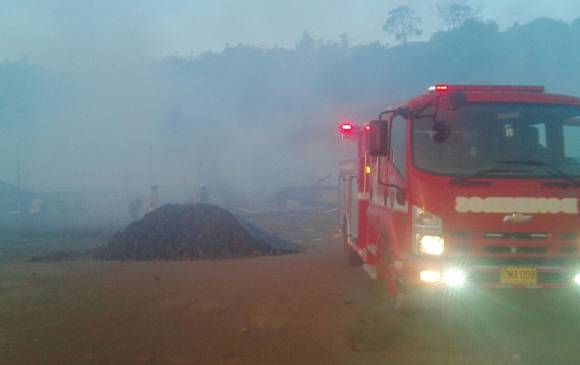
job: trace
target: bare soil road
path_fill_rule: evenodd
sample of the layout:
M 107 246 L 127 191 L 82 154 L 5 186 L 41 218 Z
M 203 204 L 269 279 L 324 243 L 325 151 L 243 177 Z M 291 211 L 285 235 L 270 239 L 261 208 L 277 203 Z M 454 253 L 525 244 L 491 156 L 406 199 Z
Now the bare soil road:
M 409 318 L 399 317 L 385 306 L 380 285 L 371 281 L 361 269 L 347 266 L 335 222 L 335 212 L 270 214 L 253 218 L 263 227 L 304 246 L 304 252 L 292 255 L 211 261 L 153 262 L 105 262 L 81 260 L 50 263 L 6 262 L 0 264 L 0 364 L 206 364 L 210 365 L 361 364 L 580 364 L 580 301 L 573 293 L 501 292 L 469 292 L 445 297 L 448 305 Z

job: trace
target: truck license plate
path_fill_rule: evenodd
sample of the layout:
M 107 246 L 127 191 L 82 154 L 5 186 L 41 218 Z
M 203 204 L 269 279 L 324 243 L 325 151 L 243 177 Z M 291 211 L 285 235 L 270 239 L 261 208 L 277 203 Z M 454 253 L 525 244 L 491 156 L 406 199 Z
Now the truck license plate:
M 536 268 L 522 267 L 504 267 L 501 272 L 501 278 L 500 280 L 502 284 L 517 285 L 533 285 L 537 284 L 537 273 Z

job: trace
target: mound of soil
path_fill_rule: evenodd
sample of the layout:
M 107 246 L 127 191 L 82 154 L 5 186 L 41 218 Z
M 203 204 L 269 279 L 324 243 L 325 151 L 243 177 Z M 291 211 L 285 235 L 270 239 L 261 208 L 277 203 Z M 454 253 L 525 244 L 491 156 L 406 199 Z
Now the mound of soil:
M 170 204 L 161 207 L 150 213 L 146 214 L 144 218 L 131 224 L 123 231 L 115 234 L 108 245 L 96 250 L 96 258 L 108 260 L 170 260 L 193 259 L 209 259 L 248 256 L 284 254 L 299 251 L 297 246 L 273 236 L 216 205 L 206 204 L 190 204 L 186 205 Z
M 56 250 L 58 251 L 47 252 L 49 253 L 39 254 L 33 255 L 29 257 L 28 261 L 33 262 L 54 262 L 69 261 L 83 259 L 87 259 L 91 257 L 91 250 L 80 251 L 82 250 Z

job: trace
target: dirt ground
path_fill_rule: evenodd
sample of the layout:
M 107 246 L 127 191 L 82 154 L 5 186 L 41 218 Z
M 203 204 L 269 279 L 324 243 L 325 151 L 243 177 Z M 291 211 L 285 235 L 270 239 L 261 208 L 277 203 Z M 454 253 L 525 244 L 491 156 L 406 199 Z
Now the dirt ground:
M 78 260 L 48 263 L 3 261 L 0 265 L 0 364 L 206 364 L 211 365 L 360 364 L 580 364 L 580 301 L 573 293 L 503 292 L 479 292 L 447 293 L 443 300 L 448 304 L 409 318 L 399 317 L 385 306 L 380 286 L 369 279 L 361 268 L 346 265 L 337 229 L 335 212 L 302 212 L 253 217 L 261 226 L 306 247 L 304 252 L 292 255 L 211 261 L 153 262 L 105 262 Z

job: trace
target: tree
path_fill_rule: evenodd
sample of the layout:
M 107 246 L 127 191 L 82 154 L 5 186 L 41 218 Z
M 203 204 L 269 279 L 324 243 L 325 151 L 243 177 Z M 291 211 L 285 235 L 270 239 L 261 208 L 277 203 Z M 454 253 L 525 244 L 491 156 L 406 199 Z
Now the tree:
M 348 34 L 347 33 L 343 33 L 339 35 L 339 38 L 341 46 L 345 48 L 348 48 L 349 46 Z
M 403 44 L 407 44 L 409 36 L 418 36 L 422 34 L 422 28 L 421 30 L 422 20 L 409 6 L 400 6 L 388 12 L 386 21 L 382 29 L 388 33 L 394 35 L 397 41 L 401 41 Z
M 477 19 L 482 8 L 475 8 L 470 5 L 464 0 L 440 0 L 436 6 L 436 11 L 438 15 L 442 20 L 445 28 L 449 30 L 457 28 L 461 26 L 469 19 Z
M 315 48 L 316 44 L 316 42 L 309 32 L 305 30 L 303 32 L 301 37 L 296 45 L 296 49 L 301 50 L 311 50 Z

